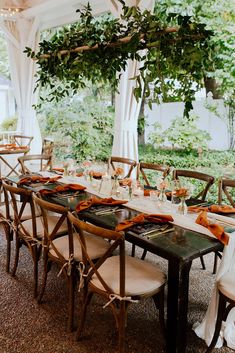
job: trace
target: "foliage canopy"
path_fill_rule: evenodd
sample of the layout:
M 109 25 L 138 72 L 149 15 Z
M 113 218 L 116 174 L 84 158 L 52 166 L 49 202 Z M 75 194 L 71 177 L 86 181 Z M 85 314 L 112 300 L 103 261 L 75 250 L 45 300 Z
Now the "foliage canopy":
M 124 1 L 119 0 L 123 5 L 122 21 L 106 16 L 99 18 L 94 18 L 89 4 L 80 13 L 80 21 L 60 30 L 49 40 L 43 40 L 39 46 L 39 50 L 37 54 L 29 48 L 24 49 L 28 56 L 37 59 L 39 65 L 37 86 L 49 87 L 51 91 L 45 99 L 49 101 L 54 99 L 58 101 L 64 96 L 76 91 L 84 86 L 87 79 L 94 83 L 101 80 L 111 83 L 112 87 L 116 90 L 119 79 L 116 74 L 125 68 L 128 59 L 142 60 L 142 65 L 139 76 L 133 78 L 138 83 L 134 93 L 137 98 L 141 96 L 142 88 L 150 106 L 152 102 L 162 100 L 167 101 L 167 94 L 169 87 L 180 95 L 185 103 L 185 110 L 186 116 L 192 107 L 192 102 L 195 91 L 202 85 L 205 69 L 210 61 L 212 48 L 209 44 L 209 39 L 212 32 L 205 29 L 206 25 L 195 21 L 188 15 L 183 16 L 177 13 L 169 13 L 163 21 L 158 14 L 152 14 L 146 10 L 141 13 L 139 8 L 126 6 Z M 76 47 L 89 46 L 90 50 L 75 51 Z M 127 37 L 131 38 L 123 44 L 119 41 Z M 192 88 L 192 83 L 196 84 L 196 88 Z M 168 25 L 175 25 L 169 30 Z M 98 47 L 92 51 L 94 46 Z M 174 85 L 177 80 L 178 85 Z

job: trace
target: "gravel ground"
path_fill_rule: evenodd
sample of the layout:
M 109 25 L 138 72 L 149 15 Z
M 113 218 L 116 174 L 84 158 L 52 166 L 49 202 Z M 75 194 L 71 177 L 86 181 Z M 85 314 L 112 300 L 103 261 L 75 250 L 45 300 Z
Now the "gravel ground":
M 111 353 L 116 352 L 117 342 L 117 337 L 114 320 L 110 310 L 102 308 L 102 302 L 98 298 L 93 299 L 88 312 L 85 330 L 81 341 L 75 342 L 74 334 L 66 331 L 67 318 L 66 297 L 66 284 L 62 276 L 57 277 L 58 268 L 53 267 L 49 274 L 46 291 L 44 297 L 44 302 L 39 306 L 32 296 L 32 260 L 27 250 L 24 246 L 21 251 L 17 276 L 13 278 L 5 272 L 6 248 L 6 242 L 2 234 L 0 240 L 0 353 L 102 353 Z M 128 316 L 126 335 L 126 353 L 159 353 L 164 352 L 164 342 L 159 329 L 158 314 L 151 299 L 147 299 L 137 304 L 131 305 Z M 188 332 L 188 346 L 187 353 L 204 353 L 206 349 L 204 342 L 195 335 L 191 328 L 194 322 L 202 320 L 209 301 L 215 277 L 212 275 L 213 255 L 205 256 L 206 270 L 201 270 L 200 261 L 195 260 L 191 269 L 190 282 L 189 312 L 188 317 L 189 321 Z M 163 270 L 167 272 L 167 263 L 159 257 L 148 254 L 147 259 L 152 262 L 157 263 Z M 77 323 L 79 319 L 79 299 L 77 297 L 75 319 Z M 233 351 L 227 348 L 214 350 L 219 353 L 226 353 Z

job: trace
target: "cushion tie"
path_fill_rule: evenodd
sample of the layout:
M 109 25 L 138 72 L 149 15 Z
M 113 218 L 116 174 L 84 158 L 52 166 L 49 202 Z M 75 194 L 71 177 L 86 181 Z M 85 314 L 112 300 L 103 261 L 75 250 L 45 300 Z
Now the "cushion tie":
M 131 296 L 127 296 L 121 297 L 120 295 L 116 294 L 110 294 L 109 297 L 110 300 L 103 306 L 103 309 L 110 305 L 114 300 L 118 299 L 120 301 L 125 301 L 134 303 L 138 303 L 139 301 L 140 300 L 135 300 L 130 297 Z
M 74 254 L 71 254 L 68 260 L 68 261 L 65 262 L 61 268 L 58 274 L 57 275 L 58 278 L 62 273 L 63 271 L 67 266 L 67 275 L 69 276 L 71 275 L 72 265 L 74 262 Z

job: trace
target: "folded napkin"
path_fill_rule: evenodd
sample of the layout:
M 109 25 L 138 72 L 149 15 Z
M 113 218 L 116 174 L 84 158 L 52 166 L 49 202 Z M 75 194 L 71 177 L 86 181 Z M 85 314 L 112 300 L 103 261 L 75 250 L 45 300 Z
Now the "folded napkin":
M 210 230 L 213 235 L 225 245 L 227 245 L 229 240 L 229 235 L 224 232 L 224 228 L 220 225 L 215 223 L 210 223 L 210 222 L 207 217 L 207 213 L 206 211 L 202 211 L 198 216 L 196 220 L 196 223 L 201 225 L 205 227 L 209 230 Z
M 198 212 L 205 211 L 213 213 L 219 213 L 223 214 L 230 213 L 235 213 L 235 208 L 231 206 L 227 205 L 212 205 L 207 207 L 199 206 L 195 206 L 197 205 L 188 207 L 188 211 L 197 213 Z
M 131 186 L 132 182 L 132 179 L 130 178 L 124 178 L 126 179 L 119 180 L 119 185 L 122 186 Z
M 83 191 L 87 188 L 86 187 L 78 184 L 67 184 L 65 185 L 59 185 L 55 187 L 55 188 L 51 190 L 47 189 L 43 189 L 39 191 L 42 195 L 50 195 L 56 193 L 60 193 L 66 191 Z
M 55 171 L 63 173 L 64 172 L 64 168 L 60 167 L 62 168 L 58 167 L 54 167 L 53 166 L 52 171 Z
M 27 146 L 22 146 L 24 145 L 20 146 L 12 145 L 14 146 L 8 146 L 7 149 L 10 150 L 22 150 L 29 149 L 29 147 Z
M 16 144 L 14 143 L 8 143 L 4 144 L 0 144 L 0 148 L 7 148 L 12 147 L 16 147 Z
M 111 198 L 99 198 L 93 197 L 89 199 L 84 201 L 79 202 L 77 206 L 76 207 L 76 211 L 79 212 L 84 210 L 92 206 L 96 205 L 100 205 L 115 206 L 124 204 L 128 202 L 129 201 L 123 200 L 116 200 L 110 197 Z
M 61 178 L 61 176 L 51 177 L 53 178 L 48 177 L 44 177 L 36 175 L 31 176 L 25 177 L 19 180 L 18 185 L 30 185 L 32 183 L 53 183 L 57 181 L 57 180 Z
M 173 219 L 171 215 L 155 214 L 149 214 L 149 215 L 141 213 L 137 216 L 129 220 L 126 220 L 118 224 L 115 229 L 117 231 L 122 231 L 133 226 L 137 224 L 144 224 L 145 222 L 149 222 L 159 224 L 163 224 L 169 222 L 173 222 Z
M 89 175 L 94 178 L 97 179 L 101 179 L 104 174 L 105 173 L 100 172 L 92 171 L 93 170 L 89 171 Z

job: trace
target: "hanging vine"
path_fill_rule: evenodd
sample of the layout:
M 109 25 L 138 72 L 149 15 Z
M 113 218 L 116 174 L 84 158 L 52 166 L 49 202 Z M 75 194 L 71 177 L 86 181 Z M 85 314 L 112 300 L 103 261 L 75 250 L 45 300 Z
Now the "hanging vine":
M 36 54 L 30 47 L 25 49 L 26 54 L 37 61 L 38 66 L 36 90 L 39 86 L 49 87 L 50 91 L 46 98 L 40 98 L 48 101 L 59 100 L 66 95 L 75 94 L 79 88 L 83 88 L 88 80 L 94 83 L 101 80 L 110 84 L 113 88 L 117 89 L 119 78 L 117 74 L 124 70 L 128 59 L 134 59 L 142 61 L 139 75 L 133 78 L 137 83 L 134 93 L 137 99 L 141 96 L 142 88 L 150 106 L 153 102 L 168 101 L 167 91 L 172 90 L 172 94 L 180 95 L 185 104 L 185 115 L 187 116 L 192 106 L 195 90 L 202 86 L 206 66 L 210 57 L 210 50 L 209 39 L 212 33 L 206 30 L 204 24 L 196 23 L 189 17 L 171 13 L 167 18 L 168 25 L 161 23 L 159 18 L 147 10 L 141 12 L 138 7 L 129 7 L 121 0 L 123 6 L 121 20 L 105 16 L 101 18 L 95 18 L 92 14 L 92 10 L 89 4 L 80 12 L 80 21 L 57 31 L 50 40 L 43 40 L 39 45 L 39 50 Z

